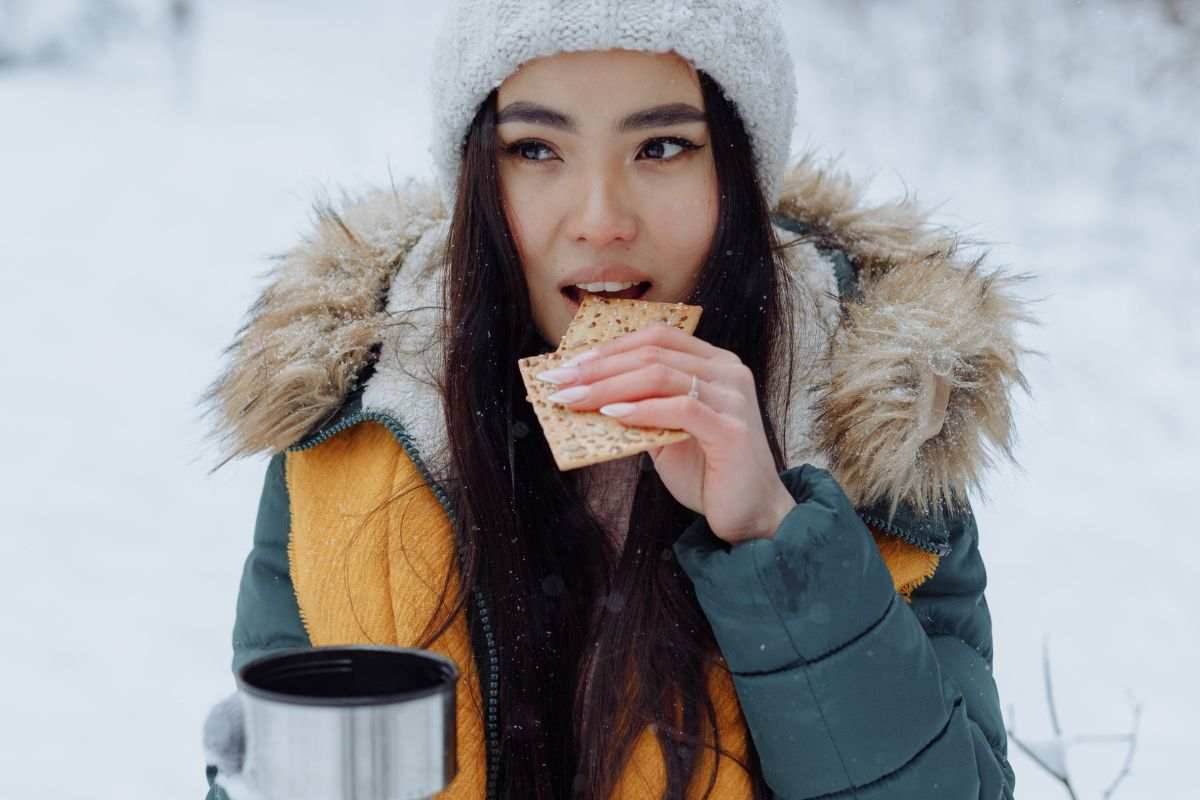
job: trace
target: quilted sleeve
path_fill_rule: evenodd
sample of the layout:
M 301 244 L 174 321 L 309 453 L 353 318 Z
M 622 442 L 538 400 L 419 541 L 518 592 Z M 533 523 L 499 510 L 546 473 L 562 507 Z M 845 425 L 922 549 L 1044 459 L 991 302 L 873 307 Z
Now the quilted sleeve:
M 999 700 L 990 668 L 992 646 L 990 619 L 983 594 L 986 578 L 978 550 L 976 525 L 969 512 L 950 522 L 950 552 L 941 559 L 936 574 L 913 592 L 911 606 L 898 593 L 870 532 L 830 472 L 806 464 L 780 475 L 798 503 L 782 522 L 774 538 L 749 541 L 730 547 L 713 535 L 702 517 L 686 529 L 675 545 L 676 555 L 692 582 L 727 663 L 768 784 L 780 798 L 856 797 L 863 800 L 1013 798 L 1014 775 L 1008 763 Z
M 271 651 L 288 648 L 309 646 L 309 640 L 303 626 L 290 575 L 288 551 L 290 528 L 290 504 L 285 474 L 285 453 L 273 457 L 269 463 L 257 516 L 252 548 L 246 559 L 238 595 L 236 615 L 232 638 L 233 650 L 232 668 L 236 672 L 244 664 Z
M 232 668 L 235 673 L 245 664 L 269 652 L 295 647 L 308 647 L 309 641 L 300 618 L 298 605 L 292 589 L 287 548 L 290 531 L 290 504 L 286 482 L 286 454 L 280 453 L 272 458 L 267 469 L 259 505 L 251 550 L 246 559 L 239 589 L 232 639 L 233 651 Z M 228 795 L 214 782 L 218 773 L 218 766 L 209 762 L 206 766 L 207 791 L 206 800 L 228 800 Z

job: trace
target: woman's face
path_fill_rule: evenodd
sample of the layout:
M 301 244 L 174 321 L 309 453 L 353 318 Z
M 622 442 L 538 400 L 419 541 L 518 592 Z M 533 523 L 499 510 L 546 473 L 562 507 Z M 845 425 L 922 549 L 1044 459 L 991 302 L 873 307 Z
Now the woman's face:
M 499 174 L 506 215 L 525 272 L 535 324 L 545 341 L 555 346 L 574 316 L 584 292 L 574 284 L 606 282 L 638 285 L 614 295 L 666 302 L 685 301 L 695 284 L 716 230 L 718 187 L 698 75 L 688 62 L 676 55 L 615 50 L 557 55 L 527 62 L 498 88 Z

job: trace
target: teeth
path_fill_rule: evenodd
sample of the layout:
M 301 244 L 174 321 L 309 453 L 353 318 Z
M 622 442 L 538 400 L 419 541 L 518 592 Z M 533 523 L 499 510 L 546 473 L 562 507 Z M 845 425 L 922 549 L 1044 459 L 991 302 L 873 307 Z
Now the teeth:
M 638 285 L 638 282 L 596 282 L 598 283 L 578 284 L 574 285 L 587 292 L 595 293 L 603 291 L 608 292 L 616 292 Z

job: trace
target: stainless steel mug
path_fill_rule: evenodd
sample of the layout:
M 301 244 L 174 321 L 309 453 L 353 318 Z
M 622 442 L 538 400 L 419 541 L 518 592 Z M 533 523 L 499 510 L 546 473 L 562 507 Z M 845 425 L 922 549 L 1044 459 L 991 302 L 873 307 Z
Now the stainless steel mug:
M 245 720 L 245 756 L 241 772 L 222 781 L 235 800 L 278 800 L 411 800 L 430 797 L 450 784 L 456 773 L 456 683 L 460 673 L 451 659 L 421 649 L 362 646 L 309 648 L 268 655 L 242 666 L 236 677 Z

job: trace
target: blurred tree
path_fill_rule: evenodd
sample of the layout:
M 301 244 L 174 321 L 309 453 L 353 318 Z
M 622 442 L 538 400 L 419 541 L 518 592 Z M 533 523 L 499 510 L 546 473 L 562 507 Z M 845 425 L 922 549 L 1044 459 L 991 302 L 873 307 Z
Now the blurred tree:
M 170 27 L 187 26 L 193 0 L 36 0 L 0 0 L 0 67 L 83 61 L 121 39 L 140 34 L 161 32 L 165 17 Z
M 168 0 L 167 16 L 169 31 L 169 46 L 176 102 L 185 102 L 191 94 L 194 52 L 195 3 L 191 0 Z
M 173 33 L 176 37 L 185 37 L 190 29 L 194 11 L 193 3 L 189 0 L 169 0 L 168 5 L 170 22 Z
M 1184 10 L 1184 0 L 1161 0 L 1162 5 L 1166 13 L 1169 20 L 1174 24 L 1179 25 L 1183 25 L 1185 21 Z
M 17 0 L 0 0 L 0 68 L 2 68 L 15 58 L 14 34 L 16 23 Z

